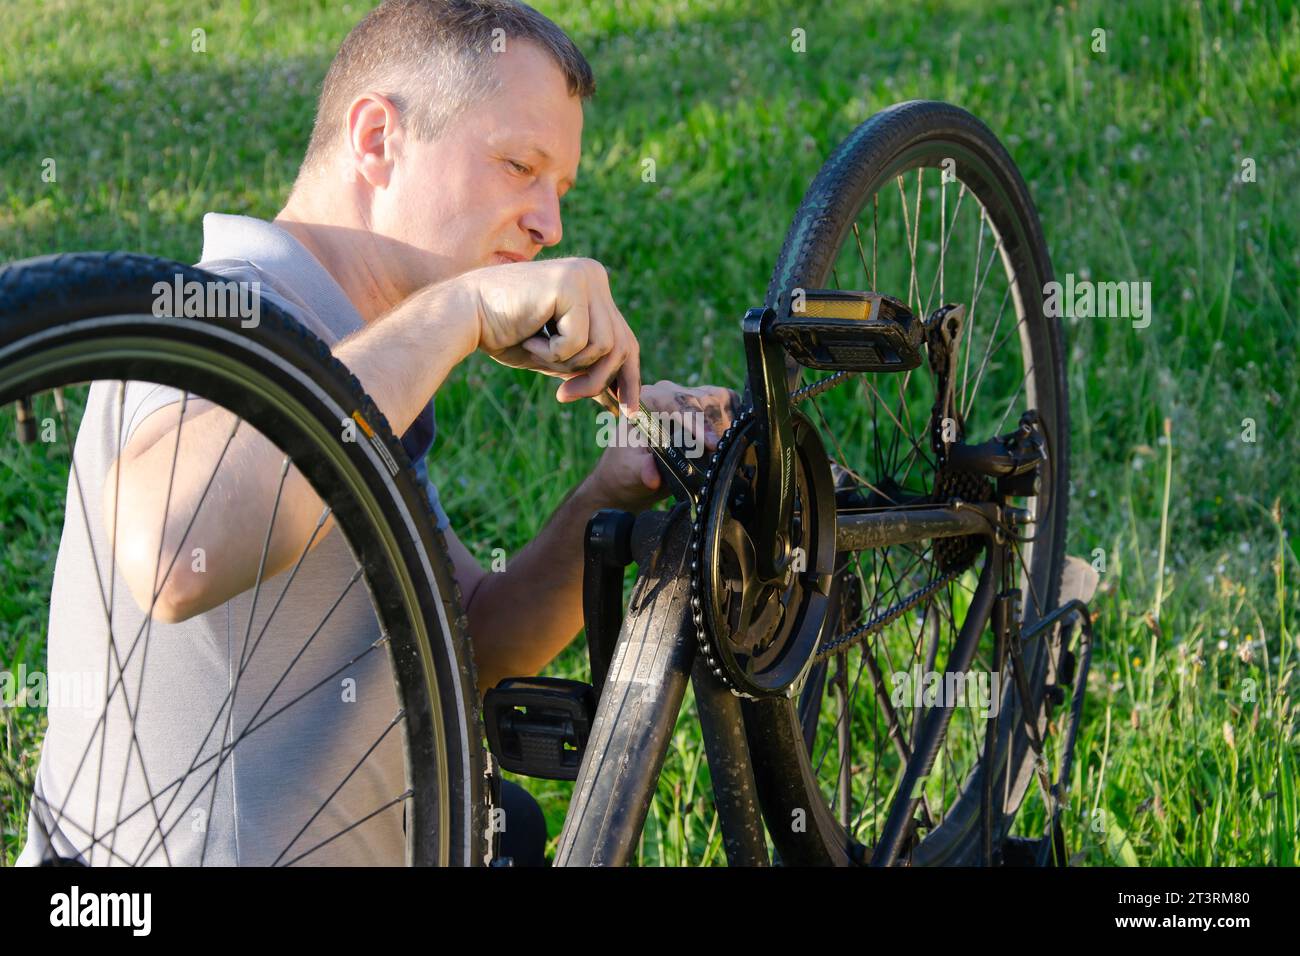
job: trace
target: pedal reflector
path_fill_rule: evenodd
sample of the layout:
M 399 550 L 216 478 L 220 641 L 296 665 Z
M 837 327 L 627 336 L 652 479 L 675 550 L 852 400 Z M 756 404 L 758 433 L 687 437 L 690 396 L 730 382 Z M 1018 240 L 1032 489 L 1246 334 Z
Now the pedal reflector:
M 795 291 L 789 298 L 789 308 L 777 316 L 770 329 L 790 355 L 802 366 L 824 370 L 871 371 L 906 371 L 920 366 L 923 325 L 901 301 L 891 296 L 874 292 L 808 289 Z

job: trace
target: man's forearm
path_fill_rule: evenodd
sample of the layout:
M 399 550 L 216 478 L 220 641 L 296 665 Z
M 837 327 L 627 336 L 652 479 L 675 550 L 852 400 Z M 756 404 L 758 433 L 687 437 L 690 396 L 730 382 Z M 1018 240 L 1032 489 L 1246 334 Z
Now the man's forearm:
M 511 557 L 504 572 L 485 574 L 466 607 L 475 652 L 480 690 L 484 692 L 506 677 L 534 675 L 542 669 L 571 642 L 583 625 L 581 602 L 585 528 L 592 515 L 610 503 L 588 478 L 561 503 L 538 535 L 517 554 Z
M 401 306 L 335 345 L 332 354 L 346 364 L 384 415 L 394 434 L 400 435 L 410 426 L 456 365 L 476 349 L 473 331 L 476 325 L 470 301 L 453 281 L 426 288 L 407 299 Z

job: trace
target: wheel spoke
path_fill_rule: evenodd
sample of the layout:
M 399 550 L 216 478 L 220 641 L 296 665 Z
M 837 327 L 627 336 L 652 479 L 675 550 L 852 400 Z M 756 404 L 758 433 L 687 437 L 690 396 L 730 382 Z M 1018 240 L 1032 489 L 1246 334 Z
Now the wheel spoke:
M 233 703 L 234 691 L 229 691 L 213 719 L 191 762 L 190 768 L 175 782 L 182 783 L 192 773 L 214 760 L 224 761 L 226 755 L 236 747 L 238 743 L 268 721 L 307 696 L 325 682 L 318 682 L 275 711 L 260 723 L 255 723 L 262 710 L 266 707 L 284 681 L 341 604 L 362 573 L 359 566 L 342 592 L 329 609 L 303 645 L 291 660 L 250 718 L 248 724 L 235 740 L 220 746 L 218 752 L 200 761 L 200 757 L 227 706 Z M 215 769 L 203 782 L 190 802 L 179 812 L 178 819 L 184 815 L 207 787 L 216 775 Z M 357 661 L 359 657 L 349 661 L 324 679 L 329 680 L 341 673 Z M 179 787 L 163 811 L 164 818 L 181 792 Z M 372 644 L 361 656 L 365 655 L 377 645 Z
M 1008 286 L 993 327 L 989 342 L 976 375 L 975 383 L 962 410 L 963 419 L 968 419 L 984 375 L 994 350 L 993 345 L 993 336 L 995 336 L 1005 310 L 1006 304 L 1010 296 L 1011 287 Z
M 409 789 L 363 817 L 310 848 L 287 862 L 284 866 L 291 866 L 373 818 L 391 807 L 408 799 L 413 795 L 414 791 Z
M 317 818 L 324 811 L 371 754 L 376 750 L 391 730 L 404 719 L 404 712 L 399 711 L 388 724 L 376 740 L 372 743 L 339 783 L 296 833 L 289 843 L 277 856 L 270 866 L 276 866 L 292 848 Z M 315 849 L 325 844 L 321 842 Z
M 261 722 L 254 723 L 256 714 L 242 733 L 227 745 L 222 745 L 218 752 L 195 764 L 192 770 L 200 769 L 215 760 L 224 759 L 240 742 L 303 699 L 353 666 L 381 644 L 387 637 L 383 637 L 370 645 L 361 654 L 347 662 L 268 715 Z M 215 770 L 206 777 L 188 803 L 178 812 L 176 820 L 168 830 L 164 837 L 171 832 L 206 789 L 216 775 Z M 134 865 L 147 864 L 159 847 L 149 850 L 148 845 L 143 849 L 150 851 L 141 859 L 137 859 Z M 188 777 L 188 773 L 176 781 L 181 784 Z M 181 793 L 178 788 L 176 797 Z
M 956 230 L 956 224 L 966 191 L 966 185 L 961 182 L 951 221 L 945 228 L 942 211 L 943 198 L 946 194 L 946 182 L 943 182 L 941 196 L 941 233 L 939 266 L 926 299 L 926 303 L 920 317 L 924 318 L 930 314 L 930 305 L 937 285 L 939 293 L 940 306 L 945 303 L 944 274 L 945 258 L 950 241 Z
M 972 273 L 972 282 L 971 299 L 964 330 L 966 339 L 964 352 L 961 405 L 965 405 L 969 375 L 969 363 L 974 333 L 979 287 L 979 265 L 981 258 L 986 211 L 983 205 L 979 204 L 980 213 L 977 230 L 976 248 Z
M 103 713 L 101 713 L 91 738 L 83 752 L 68 787 L 64 803 L 70 800 L 81 771 L 89 754 L 90 748 L 93 744 L 94 734 L 107 734 L 107 719 L 108 709 L 111 705 L 113 697 L 118 687 L 122 687 L 124 696 L 126 692 L 124 681 L 125 668 L 129 663 L 140 640 L 146 628 L 146 624 L 143 620 L 124 660 L 119 667 L 118 674 L 106 696 Z M 168 568 L 163 583 L 154 591 L 145 621 L 151 619 L 154 608 L 172 568 L 184 545 L 185 540 L 197 517 L 198 507 L 195 511 Z M 218 468 L 234 436 L 239 424 L 238 420 L 228 436 L 218 461 Z M 94 553 L 93 542 L 87 515 L 87 522 L 86 531 L 91 551 L 91 560 L 97 564 L 97 560 Z M 216 475 L 216 469 L 215 468 L 202 495 L 204 499 Z M 110 647 L 115 647 L 116 642 L 111 630 L 111 617 L 108 638 Z M 85 516 L 84 496 L 81 495 L 83 503 L 82 508 Z M 105 614 L 108 615 L 108 608 L 105 604 Z M 99 804 L 97 795 L 95 804 Z M 101 597 L 102 595 L 102 581 L 101 583 Z
M 248 622 L 241 642 L 239 664 L 234 682 L 229 695 L 230 701 L 223 737 L 229 738 L 239 688 L 244 673 L 249 642 L 267 559 L 286 479 L 290 468 L 290 460 L 287 455 L 283 460 L 271 513 L 260 556 L 252 594 Z M 217 763 L 206 819 L 211 819 L 220 782 L 220 776 L 225 757 Z M 200 856 L 200 866 L 205 862 L 211 827 L 205 827 Z
M 232 334 L 231 323 L 156 316 L 154 287 L 163 278 L 199 278 L 185 267 L 137 255 L 73 253 L 0 268 L 7 288 L 22 293 L 0 304 L 0 351 L 23 359 L 0 365 L 0 394 L 9 395 L 11 440 L 0 442 L 0 465 L 31 492 L 18 511 L 10 556 L 11 598 L 0 619 L 8 666 L 44 676 L 43 685 L 26 684 L 28 716 L 0 714 L 0 802 L 7 801 L 3 860 L 99 865 L 215 864 L 243 839 L 242 859 L 277 856 L 280 845 L 249 850 L 280 812 L 289 813 L 276 864 L 323 861 L 322 845 L 342 855 L 371 840 L 340 838 L 368 820 L 393 862 L 466 862 L 483 858 L 484 835 L 470 831 L 467 809 L 481 798 L 482 781 L 459 779 L 481 742 L 466 733 L 461 622 L 442 607 L 447 554 L 429 543 L 409 470 L 393 470 L 389 426 L 345 370 L 316 357 L 314 339 L 279 335 L 289 317 L 272 308 L 244 335 Z M 395 708 L 369 692 L 361 711 L 334 706 L 333 688 L 345 674 L 395 696 Z M 193 615 L 189 595 L 205 580 L 239 592 Z M 302 785 L 316 760 L 341 756 L 333 790 Z M 264 775 L 282 799 L 274 807 L 243 799 L 248 777 Z M 402 800 L 425 832 L 408 841 L 400 834 Z M 367 440 L 350 445 L 338 422 L 360 424 Z M 373 739 L 396 711 L 404 731 Z M 190 566 L 188 550 L 198 535 L 209 551 Z M 429 673 L 450 674 L 455 687 L 428 685 Z M 372 809 L 400 790 L 395 813 Z M 232 818 L 226 806 L 237 778 L 240 800 Z M 404 767 L 389 766 L 399 747 Z

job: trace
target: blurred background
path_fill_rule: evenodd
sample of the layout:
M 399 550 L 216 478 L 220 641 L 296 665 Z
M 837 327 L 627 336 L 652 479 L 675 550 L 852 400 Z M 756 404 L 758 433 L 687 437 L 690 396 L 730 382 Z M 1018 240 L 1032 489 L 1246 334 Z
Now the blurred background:
M 781 4 L 767 0 L 622 0 L 598 4 L 538 1 L 535 5 L 572 35 L 594 66 L 599 91 L 587 108 L 581 183 L 563 202 L 565 241 L 549 254 L 593 256 L 609 267 L 614 295 L 641 339 L 646 379 L 739 386 L 744 377 L 738 318 L 761 300 L 785 231 L 806 187 L 836 142 L 883 106 L 915 97 L 949 100 L 982 118 L 1011 151 L 1040 211 L 1057 276 L 1152 283 L 1151 324 L 1067 318 L 1072 453 L 1070 550 L 1101 570 L 1099 636 L 1065 824 L 1074 861 L 1094 865 L 1300 863 L 1296 717 L 1297 509 L 1299 505 L 1296 350 L 1300 321 L 1300 11 L 1288 2 L 970 2 Z M 195 262 L 207 210 L 272 218 L 285 200 L 311 129 L 317 88 L 335 51 L 366 3 L 0 2 L 0 261 L 59 251 L 124 249 Z M 518 549 L 596 460 L 594 405 L 558 407 L 551 382 L 472 358 L 438 395 L 440 432 L 429 465 L 459 535 L 487 564 L 493 548 Z M 682 718 L 638 854 L 643 863 L 725 863 L 695 720 Z M 0 468 L 0 558 L 13 568 L 53 561 L 62 519 L 63 486 Z M 546 809 L 554 849 L 571 784 L 523 780 Z M 576 641 L 547 673 L 586 676 L 585 644 Z M 4 709 L 9 748 L 40 733 L 24 713 Z M 42 649 L 2 647 L 5 666 Z M 205 53 L 192 51 L 193 30 L 204 30 Z M 655 180 L 643 181 L 644 159 L 654 159 Z

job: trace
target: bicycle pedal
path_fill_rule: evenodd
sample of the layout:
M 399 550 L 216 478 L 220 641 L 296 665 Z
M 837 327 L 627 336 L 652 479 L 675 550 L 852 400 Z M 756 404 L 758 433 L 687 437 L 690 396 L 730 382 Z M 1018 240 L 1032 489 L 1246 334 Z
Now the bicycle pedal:
M 922 360 L 923 325 L 904 303 L 894 297 L 875 292 L 808 289 L 795 291 L 789 298 L 788 308 L 772 322 L 771 331 L 789 354 L 801 365 L 814 369 L 868 372 L 898 372 L 918 368 Z
M 547 779 L 576 780 L 596 709 L 596 695 L 591 685 L 576 680 L 542 677 L 506 678 L 484 695 L 483 716 L 490 750 L 505 770 L 522 775 Z

